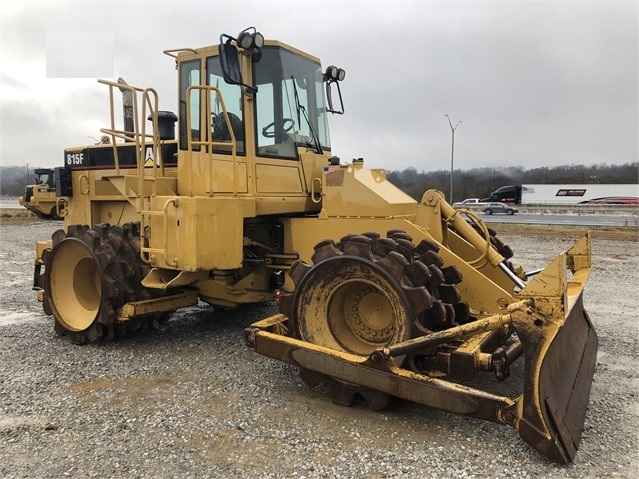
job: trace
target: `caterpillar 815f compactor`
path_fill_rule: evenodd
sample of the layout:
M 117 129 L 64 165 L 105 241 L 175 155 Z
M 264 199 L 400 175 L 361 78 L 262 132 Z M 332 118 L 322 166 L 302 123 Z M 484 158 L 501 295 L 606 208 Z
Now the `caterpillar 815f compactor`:
M 203 301 L 226 309 L 240 304 L 278 301 L 279 313 L 249 326 L 244 333 L 246 343 L 259 353 L 296 365 L 309 386 L 322 381 L 333 385 L 334 400 L 345 405 L 364 398 L 373 409 L 381 409 L 394 397 L 514 427 L 526 442 L 552 460 L 566 464 L 573 459 L 580 442 L 596 360 L 597 337 L 582 303 L 582 291 L 591 270 L 590 239 L 587 235 L 543 269 L 527 273 L 510 261 L 511 251 L 472 212 L 453 209 L 437 190 L 426 191 L 419 203 L 388 182 L 382 169 L 366 169 L 361 158 L 344 164 L 331 152 L 327 113 L 344 113 L 340 84 L 346 74 L 332 65 L 323 70 L 317 58 L 278 41 L 267 41 L 252 27 L 233 37 L 223 33 L 219 45 L 165 51 L 175 60 L 178 79 L 178 112 L 159 111 L 156 90 L 129 86 L 123 81 L 104 81 L 111 99 L 111 125 L 101 130 L 108 138 L 99 144 L 65 149 L 64 166 L 55 169 L 57 195 L 65 198 L 64 228 L 36 246 L 34 285 L 46 313 L 54 316 L 55 330 L 77 344 L 110 339 L 164 320 L 169 312 Z M 508 377 L 513 363 L 520 357 L 524 367 L 514 366 L 523 376 L 523 389 L 515 398 L 470 386 L 475 373 L 492 372 L 500 380 Z M 124 107 L 123 127 L 116 128 L 114 100 L 121 95 Z

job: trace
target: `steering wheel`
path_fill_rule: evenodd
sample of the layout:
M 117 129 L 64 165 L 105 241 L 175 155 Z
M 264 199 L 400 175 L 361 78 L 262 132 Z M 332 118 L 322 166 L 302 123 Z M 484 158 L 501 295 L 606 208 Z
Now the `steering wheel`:
M 296 123 L 290 118 L 282 118 L 284 119 L 274 121 L 263 127 L 262 131 L 262 135 L 267 138 L 273 138 L 282 134 L 287 133 L 292 130 Z

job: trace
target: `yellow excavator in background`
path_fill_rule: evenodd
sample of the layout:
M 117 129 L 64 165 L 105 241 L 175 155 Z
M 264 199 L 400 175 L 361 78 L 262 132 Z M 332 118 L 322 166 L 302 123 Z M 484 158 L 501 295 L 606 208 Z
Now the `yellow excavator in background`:
M 596 360 L 597 337 L 582 303 L 582 293 L 591 269 L 589 234 L 541 270 L 528 273 L 510 261 L 512 253 L 473 212 L 452 208 L 438 190 L 427 190 L 419 203 L 387 181 L 385 170 L 365 168 L 362 158 L 343 163 L 331 147 L 327 117 L 344 112 L 340 83 L 346 73 L 333 65 L 323 69 L 318 58 L 281 42 L 265 38 L 252 27 L 235 36 L 222 34 L 218 45 L 164 51 L 174 60 L 178 79 L 177 113 L 159 110 L 156 90 L 104 80 L 111 102 L 111 124 L 100 131 L 111 140 L 99 144 L 65 148 L 65 165 L 55 169 L 57 190 L 65 205 L 64 227 L 36 246 L 34 286 L 46 313 L 53 316 L 56 331 L 79 344 L 110 339 L 150 327 L 176 310 L 203 301 L 220 308 L 277 300 L 280 313 L 251 325 L 244 333 L 247 344 L 261 354 L 296 365 L 309 386 L 324 380 L 333 385 L 334 400 L 345 405 L 363 397 L 373 409 L 383 409 L 394 396 L 459 414 L 513 426 L 527 443 L 555 462 L 572 462 L 580 442 Z M 470 387 L 467 382 L 483 371 L 505 380 L 519 357 L 523 359 L 523 390 L 514 398 Z M 115 126 L 115 99 L 119 90 L 124 98 L 124 128 Z

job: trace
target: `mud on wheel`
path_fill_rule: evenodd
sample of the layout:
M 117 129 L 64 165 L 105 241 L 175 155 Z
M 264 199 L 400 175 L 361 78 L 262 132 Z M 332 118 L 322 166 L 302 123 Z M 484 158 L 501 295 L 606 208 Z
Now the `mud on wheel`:
M 134 330 L 147 329 L 156 318 L 149 316 L 136 317 L 124 323 L 117 323 L 117 310 L 126 303 L 150 298 L 152 293 L 140 285 L 142 278 L 149 272 L 149 266 L 143 263 L 139 257 L 139 223 L 128 223 L 124 225 L 111 226 L 107 224 L 97 225 L 93 228 L 80 225 L 69 225 L 67 232 L 58 229 L 52 236 L 53 248 L 45 253 L 45 270 L 40 282 L 44 290 L 44 312 L 55 317 L 55 331 L 59 334 L 69 336 L 72 342 L 79 344 L 101 340 L 108 340 Z
M 296 286 L 295 292 L 282 298 L 281 310 L 291 321 L 293 332 L 300 339 L 315 344 L 360 355 L 368 355 L 377 349 L 469 321 L 468 306 L 462 301 L 456 285 L 463 280 L 460 271 L 454 266 L 444 267 L 437 242 L 425 240 L 415 246 L 405 231 L 391 230 L 384 239 L 377 233 L 344 236 L 337 244 L 329 239 L 316 244 L 311 266 L 298 260 L 289 272 Z M 407 358 L 401 357 L 395 360 L 400 365 Z M 411 357 L 408 366 L 415 364 Z

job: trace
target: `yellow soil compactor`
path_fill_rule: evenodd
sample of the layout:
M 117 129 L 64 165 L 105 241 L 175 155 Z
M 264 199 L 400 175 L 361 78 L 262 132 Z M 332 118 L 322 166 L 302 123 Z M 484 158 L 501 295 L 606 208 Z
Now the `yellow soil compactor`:
M 317 58 L 278 41 L 267 40 L 252 27 L 234 37 L 223 33 L 217 45 L 164 51 L 175 60 L 178 79 L 178 112 L 159 111 L 157 91 L 116 81 L 99 80 L 109 90 L 111 119 L 100 144 L 65 148 L 64 165 L 55 169 L 56 192 L 63 203 L 64 227 L 36 246 L 34 285 L 45 312 L 54 318 L 56 332 L 79 344 L 112 339 L 166 320 L 171 312 L 203 301 L 225 309 L 241 304 L 278 301 L 279 313 L 249 326 L 244 333 L 246 343 L 259 353 L 300 367 L 302 379 L 311 386 L 321 381 L 332 384 L 335 402 L 348 405 L 363 397 L 373 409 L 382 409 L 394 397 L 514 427 L 528 444 L 555 462 L 571 463 L 580 443 L 596 360 L 597 337 L 582 303 L 582 292 L 591 270 L 590 237 L 586 236 L 540 271 L 526 272 L 511 262 L 512 252 L 473 212 L 453 209 L 438 190 L 427 190 L 419 203 L 387 181 L 384 169 L 366 169 L 361 158 L 345 164 L 331 150 L 327 115 L 344 113 L 340 84 L 345 71 L 332 65 L 323 70 Z M 469 386 L 469 382 L 478 372 L 492 372 L 500 380 L 508 378 L 513 363 L 523 356 L 523 390 L 513 398 Z M 115 120 L 115 100 L 121 93 L 124 109 L 122 122 Z

